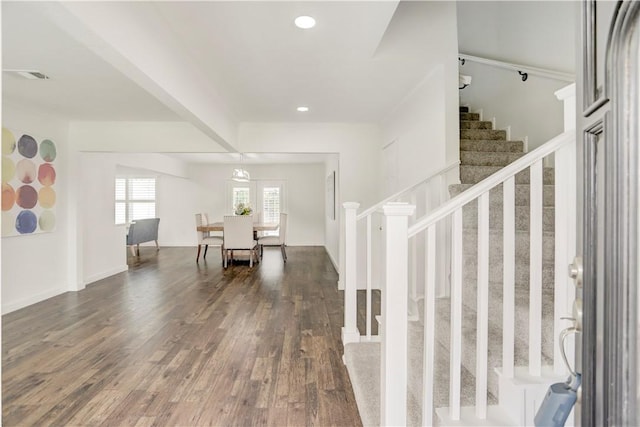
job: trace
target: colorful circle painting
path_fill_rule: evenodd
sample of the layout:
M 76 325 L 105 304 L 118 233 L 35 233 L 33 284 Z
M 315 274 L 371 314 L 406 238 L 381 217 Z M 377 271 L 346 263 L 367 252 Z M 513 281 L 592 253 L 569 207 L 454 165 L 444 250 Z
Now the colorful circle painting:
M 6 183 L 10 181 L 14 178 L 15 174 L 16 167 L 14 162 L 12 159 L 2 156 L 2 183 Z
M 3 236 L 11 235 L 16 233 L 15 226 L 15 221 L 16 219 L 14 214 L 10 212 L 2 212 L 1 220 L 2 222 L 1 228 Z
M 33 161 L 29 159 L 22 159 L 17 163 L 16 168 L 16 174 L 18 179 L 25 184 L 29 184 L 35 181 L 36 177 L 36 167 Z
M 38 180 L 42 185 L 47 186 L 54 185 L 56 177 L 56 173 L 54 167 L 48 163 L 44 163 L 39 166 L 38 173 Z
M 55 190 L 50 186 L 43 187 L 39 190 L 38 199 L 39 203 L 42 207 L 47 209 L 51 208 L 55 205 L 56 199 L 56 195 Z
M 46 162 L 52 162 L 55 160 L 57 153 L 55 144 L 49 139 L 46 139 L 41 142 L 39 152 L 40 150 L 40 155 L 42 159 Z
M 33 233 L 36 229 L 38 221 L 36 215 L 32 212 L 28 210 L 22 210 L 18 215 L 16 219 L 15 226 L 18 233 L 22 234 L 26 234 Z
M 3 237 L 27 235 L 54 231 L 57 226 L 56 207 L 58 203 L 58 190 L 56 186 L 57 173 L 55 163 L 58 157 L 57 147 L 53 140 L 44 138 L 27 131 L 10 128 L 2 128 L 2 162 L 0 171 L 2 180 L 2 220 L 1 229 Z
M 16 194 L 14 188 L 10 184 L 2 183 L 2 211 L 9 211 L 14 205 L 16 201 Z
M 20 138 L 17 144 L 18 148 L 18 152 L 23 156 L 27 158 L 33 158 L 37 153 L 38 149 L 38 145 L 35 139 L 29 135 L 24 134 Z
M 10 155 L 15 151 L 16 145 L 15 137 L 11 131 L 5 128 L 2 128 L 2 155 Z
M 44 210 L 41 214 L 38 221 L 40 229 L 47 232 L 54 230 L 56 224 L 56 220 L 55 215 L 52 211 L 48 210 Z
M 17 189 L 16 194 L 16 204 L 21 207 L 25 209 L 32 209 L 36 204 L 38 200 L 38 195 L 36 191 L 33 186 L 27 185 L 23 185 Z

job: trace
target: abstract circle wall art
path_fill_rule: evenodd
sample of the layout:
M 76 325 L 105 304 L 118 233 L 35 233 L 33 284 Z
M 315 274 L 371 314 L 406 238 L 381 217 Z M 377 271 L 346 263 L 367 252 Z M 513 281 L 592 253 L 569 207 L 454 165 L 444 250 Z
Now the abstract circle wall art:
M 2 136 L 2 237 L 21 236 L 55 231 L 57 220 L 56 212 L 57 194 L 56 186 L 57 172 L 55 163 L 58 157 L 58 148 L 52 138 L 42 138 L 30 132 L 25 132 L 3 127 Z

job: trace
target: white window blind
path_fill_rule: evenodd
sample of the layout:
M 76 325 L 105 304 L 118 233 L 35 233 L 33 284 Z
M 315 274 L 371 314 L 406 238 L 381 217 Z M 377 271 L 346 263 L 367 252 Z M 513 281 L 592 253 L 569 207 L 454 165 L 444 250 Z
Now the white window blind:
M 280 219 L 281 205 L 281 191 L 280 187 L 265 186 L 262 190 L 262 203 L 263 221 L 266 223 L 278 223 Z M 263 235 L 277 235 L 278 231 L 265 231 Z
M 232 204 L 234 211 L 239 203 L 243 203 L 245 206 L 250 204 L 250 189 L 247 187 L 233 187 L 233 193 Z
M 156 179 L 153 177 L 145 177 L 141 178 L 135 177 L 117 177 L 115 183 L 115 224 L 122 224 L 127 223 L 139 219 L 152 218 L 156 217 Z

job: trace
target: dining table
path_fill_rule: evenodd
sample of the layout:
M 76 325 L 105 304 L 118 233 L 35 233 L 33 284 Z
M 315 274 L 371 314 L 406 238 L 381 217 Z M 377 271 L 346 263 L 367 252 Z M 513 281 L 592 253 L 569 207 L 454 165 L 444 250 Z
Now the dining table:
M 207 232 L 216 231 L 224 231 L 224 222 L 220 221 L 221 222 L 215 222 L 202 225 L 197 227 L 197 231 Z M 276 231 L 279 227 L 279 223 L 269 223 L 257 222 L 253 224 L 253 228 L 254 232 L 267 231 Z

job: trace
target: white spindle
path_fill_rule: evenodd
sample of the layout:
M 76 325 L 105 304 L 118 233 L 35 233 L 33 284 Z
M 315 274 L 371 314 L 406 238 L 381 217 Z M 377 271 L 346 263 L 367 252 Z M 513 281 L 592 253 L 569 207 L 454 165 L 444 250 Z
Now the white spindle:
M 360 204 L 356 202 L 346 202 L 342 205 L 345 209 L 345 260 L 344 271 L 340 273 L 344 275 L 344 302 L 344 325 L 342 329 L 342 336 L 343 344 L 360 341 L 360 334 L 357 328 L 357 295 L 356 272 L 357 265 L 356 244 L 356 211 Z
M 407 350 L 408 318 L 407 304 L 408 292 L 408 216 L 414 212 L 415 206 L 404 204 L 388 203 L 382 209 L 385 219 L 385 281 L 382 297 L 382 311 L 381 352 L 380 425 L 406 425 L 407 379 Z
M 367 340 L 371 340 L 372 328 L 372 303 L 371 299 L 372 289 L 372 221 L 371 215 L 368 215 L 366 222 L 366 248 L 367 266 L 366 289 L 366 336 Z
M 541 370 L 542 298 L 542 272 L 543 250 L 543 163 L 542 159 L 532 164 L 530 168 L 530 271 L 529 286 L 530 290 L 529 317 L 529 373 L 533 376 L 541 376 Z
M 488 304 L 489 282 L 489 191 L 479 196 L 478 203 L 478 243 L 477 266 L 477 333 L 476 356 L 476 416 L 480 419 L 485 419 L 487 412 L 488 340 Z
M 410 297 L 410 315 L 414 316 L 414 320 L 419 318 L 418 308 L 417 304 L 418 298 L 418 260 L 417 239 L 414 238 L 409 241 L 409 255 L 410 259 L 409 263 L 410 269 L 410 283 L 409 287 Z M 415 191 L 410 196 L 410 205 L 416 206 L 417 199 Z M 415 210 L 411 219 L 414 223 L 416 216 Z
M 450 368 L 450 416 L 452 420 L 460 420 L 461 372 L 462 332 L 462 266 L 463 248 L 462 207 L 453 212 L 452 231 L 452 273 L 451 305 Z
M 503 360 L 503 374 L 508 378 L 513 378 L 514 374 L 514 341 L 515 331 L 514 327 L 515 321 L 515 180 L 513 176 L 503 182 Z
M 430 427 L 433 423 L 433 384 L 435 379 L 434 370 L 435 342 L 435 305 L 436 283 L 436 239 L 437 225 L 431 225 L 426 232 L 426 248 L 427 262 L 424 310 L 424 337 L 423 382 L 422 425 Z

